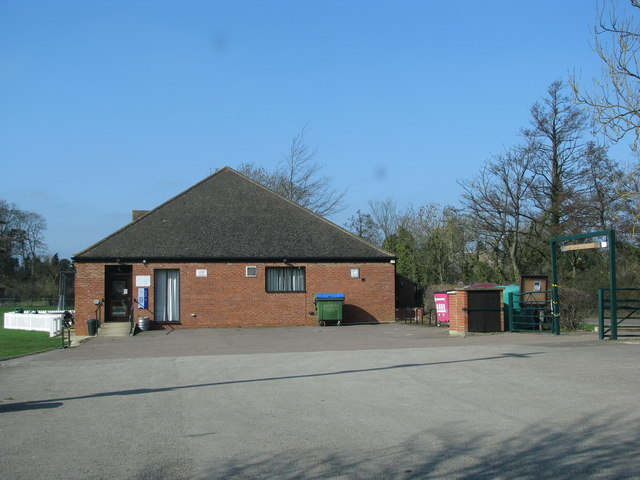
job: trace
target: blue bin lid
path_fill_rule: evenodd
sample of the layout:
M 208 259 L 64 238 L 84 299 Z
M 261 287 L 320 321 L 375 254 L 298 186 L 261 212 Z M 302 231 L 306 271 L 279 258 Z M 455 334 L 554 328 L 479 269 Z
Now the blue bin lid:
M 345 295 L 341 293 L 320 293 L 315 295 L 316 299 L 324 300 L 333 299 L 343 299 L 344 301 Z

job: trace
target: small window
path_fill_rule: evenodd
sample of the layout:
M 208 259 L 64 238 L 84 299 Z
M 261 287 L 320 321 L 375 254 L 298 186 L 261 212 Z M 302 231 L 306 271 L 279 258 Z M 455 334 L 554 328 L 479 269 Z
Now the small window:
M 305 292 L 305 268 L 301 267 L 271 267 L 266 269 L 266 292 Z
M 257 267 L 255 266 L 246 266 L 246 277 L 254 278 L 257 277 Z

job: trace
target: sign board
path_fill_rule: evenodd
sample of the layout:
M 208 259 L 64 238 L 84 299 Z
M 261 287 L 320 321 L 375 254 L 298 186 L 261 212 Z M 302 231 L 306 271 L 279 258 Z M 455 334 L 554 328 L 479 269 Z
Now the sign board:
M 196 269 L 196 277 L 207 277 L 208 273 L 207 269 Z
M 542 304 L 548 302 L 548 295 L 546 291 L 549 290 L 548 285 L 548 276 L 535 276 L 521 275 L 520 292 L 523 294 L 528 294 L 521 297 L 520 301 L 526 304 Z
M 580 250 L 591 249 L 603 248 L 607 248 L 609 242 L 605 241 L 600 242 L 596 242 L 567 245 L 561 246 L 561 252 Z
M 136 278 L 136 286 L 139 287 L 147 287 L 151 286 L 151 276 L 147 275 L 137 275 Z
M 148 288 L 142 287 L 143 288 L 138 288 L 138 309 L 148 309 Z

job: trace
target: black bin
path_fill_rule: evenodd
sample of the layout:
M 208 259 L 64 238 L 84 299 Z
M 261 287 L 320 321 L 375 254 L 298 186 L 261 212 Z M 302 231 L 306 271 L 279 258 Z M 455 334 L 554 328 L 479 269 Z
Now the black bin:
M 97 319 L 93 318 L 94 319 L 90 319 L 87 321 L 88 333 L 89 336 L 95 336 L 97 332 Z

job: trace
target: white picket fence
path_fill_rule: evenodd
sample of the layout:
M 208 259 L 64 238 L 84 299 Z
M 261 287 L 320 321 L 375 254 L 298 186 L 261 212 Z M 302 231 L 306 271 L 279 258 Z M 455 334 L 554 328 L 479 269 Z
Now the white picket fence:
M 39 313 L 15 313 L 9 312 L 4 314 L 4 329 L 11 329 L 48 332 L 50 337 L 54 337 L 61 332 L 64 315 L 64 311 L 39 311 Z

